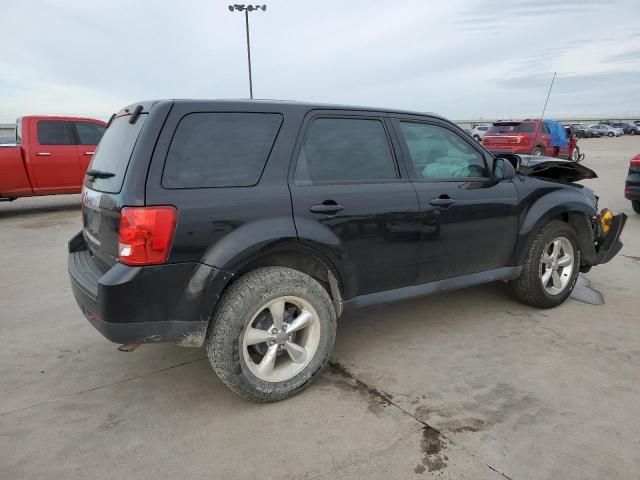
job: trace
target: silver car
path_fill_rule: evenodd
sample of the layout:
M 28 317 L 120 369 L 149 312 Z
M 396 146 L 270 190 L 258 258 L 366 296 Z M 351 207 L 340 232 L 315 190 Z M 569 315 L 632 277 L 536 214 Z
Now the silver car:
M 589 128 L 601 134 L 599 135 L 613 137 L 615 136 L 618 137 L 624 134 L 623 130 L 620 128 L 612 127 L 608 125 L 602 124 L 596 124 L 588 126 Z
M 491 125 L 475 125 L 471 130 L 470 135 L 479 142 L 481 142 Z

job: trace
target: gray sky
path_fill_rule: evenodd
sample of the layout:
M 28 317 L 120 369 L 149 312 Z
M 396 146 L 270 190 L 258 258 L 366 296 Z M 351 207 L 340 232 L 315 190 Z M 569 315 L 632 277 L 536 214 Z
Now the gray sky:
M 640 0 L 456 0 L 386 1 L 366 0 L 336 1 L 268 0 L 268 11 L 250 14 L 255 97 L 379 106 L 436 112 L 453 119 L 539 116 L 553 72 L 559 72 L 548 110 L 550 116 L 607 116 L 640 115 Z M 76 0 L 19 0 L 0 4 L 0 123 L 12 122 L 20 114 L 76 114 L 105 118 L 123 106 L 136 101 L 157 98 L 240 98 L 248 96 L 244 18 L 240 13 L 229 13 L 226 0 L 120 0 L 98 1 Z

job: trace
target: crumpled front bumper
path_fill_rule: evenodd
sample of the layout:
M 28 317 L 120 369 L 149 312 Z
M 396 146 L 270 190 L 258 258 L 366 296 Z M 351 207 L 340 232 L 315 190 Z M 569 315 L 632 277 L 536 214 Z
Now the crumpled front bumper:
M 620 236 L 623 230 L 627 220 L 627 215 L 623 213 L 613 216 L 609 231 L 604 237 L 600 239 L 596 249 L 596 255 L 594 265 L 602 264 L 608 262 L 619 252 L 623 245 L 623 244 L 620 240 Z

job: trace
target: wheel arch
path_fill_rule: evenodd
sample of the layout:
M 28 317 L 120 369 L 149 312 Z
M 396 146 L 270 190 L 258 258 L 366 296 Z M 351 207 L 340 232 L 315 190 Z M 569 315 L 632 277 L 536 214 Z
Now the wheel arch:
M 341 315 L 345 288 L 343 281 L 343 276 L 333 261 L 320 252 L 303 244 L 294 237 L 285 239 L 281 238 L 263 242 L 256 248 L 250 248 L 239 251 L 225 260 L 221 265 L 217 267 L 231 274 L 231 277 L 225 286 L 220 295 L 224 293 L 236 279 L 249 272 L 258 268 L 273 266 L 291 268 L 306 274 L 319 282 L 325 289 L 333 301 L 337 316 Z
M 530 244 L 543 226 L 554 220 L 561 220 L 571 225 L 576 231 L 580 249 L 583 254 L 582 263 L 586 265 L 595 254 L 595 247 L 593 241 L 593 232 L 588 219 L 597 212 L 583 200 L 562 198 L 557 194 L 550 194 L 542 198 L 530 208 L 521 224 L 517 238 L 514 259 L 514 265 L 522 265 Z

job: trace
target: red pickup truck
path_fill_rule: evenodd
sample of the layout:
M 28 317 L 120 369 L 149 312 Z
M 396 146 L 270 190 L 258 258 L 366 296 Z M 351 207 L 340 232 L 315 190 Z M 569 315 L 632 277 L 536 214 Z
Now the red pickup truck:
M 18 197 L 76 193 L 80 192 L 85 173 L 96 147 L 107 127 L 103 121 L 88 118 L 41 116 L 24 116 L 17 120 L 15 144 L 0 144 L 0 201 L 11 201 Z

